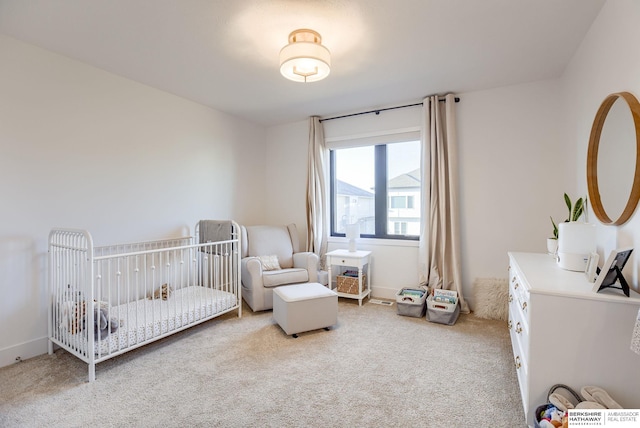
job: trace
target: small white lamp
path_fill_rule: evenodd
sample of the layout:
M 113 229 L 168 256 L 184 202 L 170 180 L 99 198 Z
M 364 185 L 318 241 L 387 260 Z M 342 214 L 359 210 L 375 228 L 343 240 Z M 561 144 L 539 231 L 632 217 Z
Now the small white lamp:
M 359 223 L 354 223 L 346 225 L 346 236 L 348 240 L 349 244 L 349 252 L 356 252 L 356 241 L 360 236 L 360 228 Z

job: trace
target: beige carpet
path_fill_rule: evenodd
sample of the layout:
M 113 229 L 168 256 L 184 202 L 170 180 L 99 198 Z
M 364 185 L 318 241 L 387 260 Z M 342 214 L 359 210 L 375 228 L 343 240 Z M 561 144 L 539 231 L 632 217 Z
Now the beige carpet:
M 524 427 L 524 419 L 506 323 L 462 314 L 454 327 L 430 323 L 424 319 L 397 316 L 395 305 L 390 307 L 367 303 L 359 307 L 356 301 L 340 299 L 339 322 L 331 331 L 321 330 L 302 334 L 296 339 L 285 335 L 272 318 L 272 312 L 251 313 L 245 305 L 242 318 L 228 315 L 97 365 L 97 382 L 86 383 L 87 369 L 84 363 L 60 350 L 0 369 L 0 427 L 129 427 L 232 427 Z

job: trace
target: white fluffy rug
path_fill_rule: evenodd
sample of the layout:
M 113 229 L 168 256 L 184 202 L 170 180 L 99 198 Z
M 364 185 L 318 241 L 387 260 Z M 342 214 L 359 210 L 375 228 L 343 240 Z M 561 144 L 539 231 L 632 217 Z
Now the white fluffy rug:
M 485 319 L 492 319 L 506 321 L 508 320 L 508 280 L 505 278 L 477 278 L 473 285 L 474 306 L 473 311 L 476 316 Z

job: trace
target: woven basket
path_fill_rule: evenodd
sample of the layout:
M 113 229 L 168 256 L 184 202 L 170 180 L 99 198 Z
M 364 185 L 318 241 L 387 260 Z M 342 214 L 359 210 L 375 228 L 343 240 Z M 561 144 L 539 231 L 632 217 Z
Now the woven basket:
M 354 277 L 341 275 L 337 275 L 337 291 L 341 293 L 359 295 L 358 284 L 358 277 Z M 362 274 L 362 286 L 363 292 L 366 288 L 366 274 Z

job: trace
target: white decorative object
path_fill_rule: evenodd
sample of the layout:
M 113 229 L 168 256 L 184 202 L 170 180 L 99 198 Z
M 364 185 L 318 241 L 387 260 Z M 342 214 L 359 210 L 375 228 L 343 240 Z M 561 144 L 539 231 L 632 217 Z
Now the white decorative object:
M 589 256 L 585 270 L 585 274 L 587 279 L 590 283 L 595 283 L 597 276 L 597 271 L 599 259 L 599 253 L 593 252 Z
M 360 236 L 360 228 L 358 223 L 354 223 L 346 226 L 346 236 L 349 242 L 349 247 L 348 247 L 350 252 L 356 252 L 356 241 Z
M 565 222 L 558 224 L 559 231 L 558 244 L 558 263 L 560 267 L 567 270 L 583 272 L 585 271 L 590 254 L 596 251 L 596 229 L 594 224 L 579 222 Z

